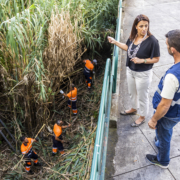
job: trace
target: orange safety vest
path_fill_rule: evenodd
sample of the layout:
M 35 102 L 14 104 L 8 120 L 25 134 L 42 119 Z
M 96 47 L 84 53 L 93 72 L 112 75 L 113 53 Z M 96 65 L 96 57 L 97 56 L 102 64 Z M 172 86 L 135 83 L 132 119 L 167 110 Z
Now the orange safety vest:
M 54 126 L 53 131 L 56 137 L 59 137 L 62 133 L 62 127 L 58 125 L 57 126 L 57 122 Z
M 32 145 L 33 139 L 32 138 L 28 138 L 27 137 L 28 141 L 27 145 L 23 145 L 25 144 L 23 143 L 22 142 L 21 149 L 22 154 L 28 154 L 31 150 L 32 152 Z
M 77 99 L 77 89 L 78 88 L 74 87 L 74 90 L 70 91 L 67 95 L 68 96 L 70 101 L 76 101 Z
M 85 60 L 85 66 L 84 70 L 88 73 L 90 73 L 94 68 L 94 67 L 93 63 L 89 60 Z

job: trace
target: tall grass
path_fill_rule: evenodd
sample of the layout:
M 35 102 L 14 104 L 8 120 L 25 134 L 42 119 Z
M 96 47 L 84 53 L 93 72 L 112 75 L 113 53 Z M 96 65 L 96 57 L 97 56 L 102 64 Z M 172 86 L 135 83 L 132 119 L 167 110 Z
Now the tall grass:
M 72 73 L 77 63 L 81 63 L 81 57 L 87 48 L 91 50 L 92 54 L 97 52 L 97 48 L 101 47 L 107 33 L 112 32 L 117 12 L 118 0 L 100 0 L 96 1 L 86 0 L 65 0 L 61 1 L 55 0 L 12 0 L 0 0 L 0 88 L 0 101 L 4 102 L 0 108 L 9 120 L 13 123 L 15 130 L 20 137 L 21 129 L 25 127 L 31 133 L 33 129 L 44 122 L 48 122 L 50 118 L 50 112 L 54 98 L 65 79 L 72 77 Z M 10 113 L 6 113 L 7 109 Z
M 0 0 L 0 22 L 6 21 L 6 20 L 11 18 L 16 15 L 16 14 L 21 12 L 23 11 L 31 5 L 32 5 L 33 1 L 34 0 L 25 0 L 27 1 L 21 0 Z
M 26 134 L 30 135 L 34 134 L 43 123 L 50 124 L 53 117 L 55 98 L 57 94 L 62 87 L 67 91 L 67 85 L 76 78 L 76 72 L 82 73 L 81 69 L 83 66 L 81 57 L 87 48 L 90 51 L 92 56 L 101 48 L 107 34 L 113 33 L 117 12 L 118 0 L 53 0 L 0 0 L 0 103 L 0 118 L 4 118 L 7 125 L 14 130 L 15 139 L 19 139 L 22 133 L 26 132 Z M 50 179 L 59 178 L 59 173 L 63 174 L 70 173 L 72 177 L 66 176 L 72 179 L 78 179 L 84 177 L 83 179 L 89 179 L 93 149 L 93 140 L 94 132 L 90 136 L 92 129 L 92 120 L 90 130 L 88 130 L 89 135 L 81 134 L 79 140 L 73 139 L 75 145 L 69 154 L 54 166 L 52 161 L 51 167 L 43 170 L 43 178 L 48 178 Z M 20 176 L 24 173 L 9 172 L 9 178 L 24 179 Z M 45 157 L 51 152 L 51 148 L 46 150 L 42 149 Z M 89 113 L 90 107 L 87 114 L 81 119 L 86 119 Z M 60 105 L 66 101 L 61 99 Z M 85 97 L 84 102 L 90 99 Z M 48 147 L 50 142 L 46 142 Z M 99 101 L 97 97 L 97 105 Z M 21 171 L 24 169 L 21 167 Z

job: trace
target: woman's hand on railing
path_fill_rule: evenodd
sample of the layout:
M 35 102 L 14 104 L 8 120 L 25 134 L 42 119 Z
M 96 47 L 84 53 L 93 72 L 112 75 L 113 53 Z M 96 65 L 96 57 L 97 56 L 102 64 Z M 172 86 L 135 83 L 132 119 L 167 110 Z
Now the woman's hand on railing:
M 109 36 L 107 37 L 109 42 L 109 43 L 114 44 L 123 50 L 127 51 L 128 47 L 126 44 L 116 41 L 115 39 Z
M 109 42 L 109 43 L 114 44 L 116 43 L 116 40 L 113 38 L 109 36 L 107 37 Z

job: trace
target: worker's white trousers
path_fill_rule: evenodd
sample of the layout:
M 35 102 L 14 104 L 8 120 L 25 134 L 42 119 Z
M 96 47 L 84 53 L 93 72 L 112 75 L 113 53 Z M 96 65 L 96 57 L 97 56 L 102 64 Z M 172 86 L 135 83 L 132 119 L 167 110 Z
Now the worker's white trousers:
M 139 114 L 142 116 L 146 116 L 149 110 L 149 98 L 148 93 L 149 95 L 149 89 L 152 79 L 153 72 L 152 69 L 147 71 L 139 72 L 133 71 L 128 68 L 130 67 L 127 67 L 126 74 L 127 74 L 127 78 L 128 90 L 132 103 L 132 107 L 130 108 L 138 109 L 139 107 Z

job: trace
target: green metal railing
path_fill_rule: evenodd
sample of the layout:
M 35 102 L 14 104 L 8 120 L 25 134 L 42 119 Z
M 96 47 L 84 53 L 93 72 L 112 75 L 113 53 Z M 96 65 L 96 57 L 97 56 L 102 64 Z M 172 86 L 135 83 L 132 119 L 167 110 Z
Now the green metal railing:
M 113 61 L 112 71 L 113 81 L 113 93 L 116 93 L 116 87 L 117 73 L 118 61 L 119 49 L 118 47 L 114 45 Z M 117 20 L 116 31 L 115 39 L 119 42 L 120 40 L 121 29 L 121 25 L 122 9 L 122 0 L 120 0 L 119 3 L 119 12 Z
M 115 93 L 116 91 L 117 70 L 118 62 L 119 48 L 115 47 L 114 45 L 114 50 L 112 60 L 113 58 L 112 65 L 112 70 L 111 67 L 111 60 L 107 58 L 106 64 L 104 78 L 102 92 L 101 97 L 101 101 L 98 119 L 98 123 L 96 132 L 96 136 L 94 148 L 93 158 L 92 163 L 90 180 L 104 180 L 105 172 L 106 159 L 107 149 L 108 137 L 109 127 L 109 123 L 111 106 L 112 92 Z M 115 39 L 120 42 L 120 36 L 122 9 L 122 0 L 120 0 L 119 3 L 119 12 L 117 20 L 116 33 Z

